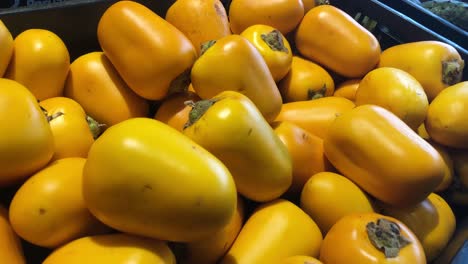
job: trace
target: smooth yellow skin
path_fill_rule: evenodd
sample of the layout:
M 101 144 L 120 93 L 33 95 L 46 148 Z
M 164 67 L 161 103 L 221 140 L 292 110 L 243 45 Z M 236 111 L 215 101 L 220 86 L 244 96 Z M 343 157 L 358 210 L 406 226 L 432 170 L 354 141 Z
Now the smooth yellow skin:
M 281 264 L 323 264 L 321 261 L 315 258 L 308 256 L 293 256 L 291 257 L 285 258 L 284 260 L 279 263 Z
M 322 97 L 333 95 L 335 87 L 334 82 L 328 71 L 318 64 L 298 56 L 293 56 L 290 70 L 286 76 L 277 84 L 283 97 L 285 102 L 305 101 L 313 99 L 310 93 L 319 92 L 324 88 L 326 92 L 320 93 Z
M 420 241 L 424 249 L 427 261 L 430 262 L 438 256 L 446 246 L 452 237 L 456 226 L 456 221 L 454 213 L 446 201 L 436 193 L 431 193 L 425 200 L 413 207 L 405 208 L 395 208 L 383 205 L 383 214 L 391 216 L 401 221 L 411 229 Z
M 424 122 L 429 104 L 428 100 L 423 88 L 416 79 L 406 72 L 396 68 L 386 67 L 382 67 L 373 70 L 366 74 L 361 81 L 357 90 L 355 101 L 356 105 L 371 104 L 378 105 L 390 111 L 401 119 L 409 126 L 415 130 Z
M 83 55 L 74 60 L 70 66 L 70 72 L 66 81 L 64 91 L 64 95 L 76 101 L 82 106 L 86 113 L 100 123 L 107 125 L 109 127 L 124 120 L 135 117 L 144 117 L 148 115 L 149 110 L 149 106 L 146 100 L 139 96 L 127 85 L 103 52 L 90 52 Z
M 289 188 L 292 182 L 292 160 L 286 147 L 281 141 L 272 128 L 266 121 L 250 99 L 240 93 L 232 91 L 225 91 L 212 98 L 219 100 L 203 114 L 201 118 L 184 130 L 183 134 L 205 148 L 222 161 L 230 171 L 235 181 L 238 192 L 253 201 L 264 202 L 278 198 Z
M 428 142 L 436 149 L 442 158 L 444 163 L 444 175 L 443 179 L 439 185 L 435 188 L 434 192 L 441 192 L 447 190 L 450 185 L 452 184 L 454 176 L 454 163 L 449 153 L 449 149 L 445 147 L 430 140 Z
M 337 117 L 330 126 L 324 141 L 324 153 L 337 170 L 354 182 L 365 191 L 379 200 L 395 206 L 407 206 L 417 204 L 426 198 L 440 184 L 444 176 L 444 163 L 442 158 L 432 146 L 418 135 L 400 119 L 389 111 L 379 106 L 373 105 L 361 105 Z
M 0 138 L 0 186 L 5 186 L 20 182 L 45 166 L 51 160 L 54 150 L 54 144 L 52 131 L 43 112 L 40 108 L 35 97 L 26 87 L 15 81 L 3 78 L 0 78 L 0 121 L 0 130 L 3 134 Z
M 2 257 L 2 262 L 12 264 L 26 264 L 25 256 L 24 255 L 23 250 L 19 236 L 15 233 L 10 224 L 8 217 L 8 210 L 2 205 L 0 205 L 0 254 Z
M 289 194 L 300 196 L 302 190 L 304 185 L 311 176 L 319 172 L 330 170 L 331 166 L 324 154 L 323 149 L 323 140 L 320 138 L 308 132 L 297 125 L 287 121 L 273 122 L 271 125 L 275 133 L 285 145 L 287 148 L 292 160 L 293 170 L 293 177 L 291 186 L 288 190 Z
M 14 41 L 10 31 L 9 30 L 4 23 L 0 20 L 0 43 L 2 43 L 1 47 L 0 48 L 0 77 L 4 77 L 3 76 L 7 68 L 13 53 Z
M 468 149 L 468 115 L 466 114 L 468 110 L 468 81 L 465 81 L 446 88 L 440 92 L 436 98 L 430 103 L 425 122 L 425 127 L 432 140 L 443 145 L 454 148 Z
M 444 84 L 442 80 L 442 61 L 455 60 L 461 61 L 461 58 L 456 49 L 448 44 L 438 41 L 417 41 L 415 42 L 405 43 L 393 46 L 383 51 L 380 56 L 378 67 L 394 67 L 405 71 L 417 79 L 424 89 L 430 103 L 444 88 L 454 84 Z
M 339 97 L 343 97 L 352 101 L 355 102 L 356 94 L 361 79 L 349 79 L 339 84 L 336 88 L 333 94 L 333 96 Z
M 361 213 L 374 212 L 372 203 L 367 195 L 355 184 L 347 178 L 339 174 L 331 172 L 320 172 L 312 176 L 305 184 L 301 194 L 300 207 L 316 222 L 324 236 L 337 221 L 344 216 L 353 213 Z
M 302 0 L 304 7 L 304 14 L 308 12 L 311 9 L 317 5 L 317 0 Z
M 202 99 L 209 99 L 226 90 L 237 91 L 249 97 L 260 111 L 267 121 L 271 121 L 279 114 L 282 104 L 282 100 L 281 95 L 264 59 L 258 50 L 244 37 L 237 35 L 230 35 L 220 39 L 212 46 L 194 63 L 191 73 L 191 79 L 194 90 Z
M 246 222 L 233 245 L 226 255 L 219 264 L 248 264 L 252 263 L 261 264 L 276 263 L 280 260 L 289 257 L 299 255 L 305 255 L 314 257 L 318 257 L 319 252 L 322 241 L 322 235 L 319 228 L 313 220 L 297 206 L 291 202 L 283 199 L 278 199 L 261 205 L 256 209 Z
M 73 241 L 59 248 L 53 252 L 44 260 L 43 264 L 80 264 L 84 263 L 91 264 L 102 264 L 106 263 L 121 264 L 175 264 L 176 260 L 174 254 L 168 246 L 166 242 L 122 233 L 100 235 L 84 237 Z
M 46 109 L 49 116 L 59 113 L 63 113 L 64 114 L 49 121 L 50 126 L 54 137 L 54 154 L 51 161 L 70 157 L 79 157 L 86 158 L 89 150 L 94 141 L 93 135 L 87 122 L 86 118 L 86 114 L 82 107 L 75 101 L 69 98 L 63 97 L 53 97 L 40 102 L 41 106 Z
M 397 219 L 377 213 L 359 213 L 346 215 L 342 218 L 332 227 L 324 238 L 320 251 L 320 260 L 326 264 L 396 264 L 427 264 L 423 248 L 417 237 L 407 226 Z M 386 258 L 384 253 L 372 244 L 366 231 L 366 225 L 370 222 L 375 222 L 381 218 L 390 221 L 398 225 L 400 230 L 400 234 L 411 242 L 399 251 L 397 256 L 393 258 Z
M 300 22 L 304 14 L 304 6 L 301 0 L 277 0 L 273 1 L 269 0 L 258 0 L 254 1 L 248 0 L 234 0 L 230 2 L 229 11 L 229 18 L 231 31 L 235 34 L 239 34 L 251 25 L 262 24 L 271 26 L 280 30 L 283 35 L 285 35 L 293 31 Z
M 273 50 L 262 38 L 262 34 L 267 34 L 277 29 L 267 25 L 258 24 L 248 27 L 239 34 L 244 37 L 251 42 L 260 53 L 264 59 L 276 83 L 283 78 L 287 74 L 291 67 L 292 59 L 292 51 L 289 43 L 287 39 L 280 33 L 280 37 L 283 44 L 286 50 L 284 51 Z
M 224 256 L 234 242 L 242 227 L 245 219 L 244 205 L 243 198 L 239 195 L 238 195 L 236 212 L 228 225 L 223 229 L 203 239 L 192 242 L 186 244 L 185 250 L 186 254 L 183 258 L 182 263 L 189 264 L 197 264 L 201 263 L 206 264 L 216 264 L 222 256 Z
M 83 199 L 82 190 L 82 177 L 83 167 L 86 161 L 84 158 L 68 158 L 55 161 L 28 179 L 18 190 L 15 194 L 9 208 L 9 215 L 12 227 L 19 236 L 33 244 L 41 247 L 54 248 L 58 247 L 75 239 L 86 236 L 105 232 L 111 230 L 96 219 L 89 211 Z
M 38 100 L 42 100 L 63 95 L 64 84 L 69 70 L 70 62 L 70 56 L 67 47 L 60 37 L 53 32 L 45 29 L 29 29 L 20 33 L 14 40 L 14 49 L 10 64 L 5 75 L 6 78 L 15 80 L 27 87 L 34 95 Z
M 430 138 L 430 136 L 428 134 L 427 130 L 426 130 L 424 122 L 418 127 L 417 131 L 418 135 L 424 139 L 429 140 Z
M 323 139 L 326 135 L 329 127 L 338 116 L 353 109 L 355 105 L 353 102 L 345 98 L 339 97 L 329 96 L 313 100 L 292 102 L 283 104 L 281 111 L 274 121 L 288 121 L 297 125 L 309 132 Z
M 149 118 L 132 118 L 108 128 L 95 142 L 91 148 L 83 172 L 83 195 L 86 203 L 92 213 L 104 223 L 120 231 L 169 241 L 182 242 L 193 241 L 214 233 L 228 225 L 236 209 L 236 188 L 230 173 L 221 161 L 202 147 L 175 129 L 159 121 Z
M 298 26 L 294 34 L 296 48 L 302 56 L 315 62 L 347 78 L 360 78 L 376 67 L 381 51 L 380 44 L 374 35 L 361 25 L 349 14 L 335 6 L 327 4 L 314 7 L 305 14 Z
M 189 39 L 177 28 L 143 4 L 136 1 L 117 1 L 106 9 L 100 18 L 97 27 L 97 38 L 101 48 L 121 76 L 132 90 L 140 96 L 149 100 L 161 100 L 168 94 L 171 82 L 191 67 L 196 59 L 197 55 L 196 51 Z
M 227 35 L 231 34 L 227 13 L 225 8 L 220 0 L 177 0 L 170 6 L 165 15 L 165 20 L 172 24 L 184 34 L 192 43 L 197 52 L 199 56 L 201 47 L 204 42 L 218 39 Z

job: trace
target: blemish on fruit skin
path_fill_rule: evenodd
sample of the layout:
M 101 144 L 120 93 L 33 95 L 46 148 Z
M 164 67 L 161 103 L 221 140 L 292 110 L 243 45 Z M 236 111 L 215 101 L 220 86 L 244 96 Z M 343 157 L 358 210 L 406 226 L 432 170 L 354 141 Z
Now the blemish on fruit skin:
M 40 215 L 44 215 L 45 214 L 47 210 L 43 208 L 39 208 L 39 210 L 38 210 Z
M 253 129 L 251 127 L 248 131 L 247 135 L 250 136 L 252 132 Z
M 142 189 L 142 192 L 149 191 L 153 190 L 152 186 L 149 184 L 145 184 Z

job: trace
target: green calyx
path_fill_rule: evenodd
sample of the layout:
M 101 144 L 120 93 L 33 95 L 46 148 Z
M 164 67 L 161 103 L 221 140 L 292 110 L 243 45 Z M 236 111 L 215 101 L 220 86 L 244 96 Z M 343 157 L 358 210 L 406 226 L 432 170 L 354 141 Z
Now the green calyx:
M 385 219 L 381 218 L 374 222 L 370 222 L 366 225 L 366 229 L 369 239 L 375 248 L 376 248 L 384 253 L 386 258 L 392 258 L 397 257 L 401 249 L 411 243 L 408 239 L 401 235 L 399 226 L 395 223 Z
M 207 41 L 201 44 L 200 51 L 200 56 L 202 55 L 211 47 L 216 43 L 216 40 L 210 40 L 208 41 Z
M 91 117 L 87 115 L 86 120 L 94 139 L 97 139 L 107 125 L 103 124 L 101 124 L 95 120 Z M 65 115 L 63 112 L 58 112 L 51 115 L 50 115 L 46 109 L 39 105 L 39 106 L 41 110 L 44 114 L 46 118 L 49 123 L 59 117 Z
M 326 93 L 327 89 L 326 85 L 325 84 L 318 90 L 316 90 L 308 89 L 307 94 L 307 99 L 310 100 L 318 99 L 324 97 Z
M 212 105 L 218 101 L 217 99 L 208 99 L 204 100 L 201 100 L 196 102 L 190 101 L 192 100 L 184 102 L 184 104 L 192 107 L 192 108 L 189 113 L 189 117 L 187 122 L 184 125 L 184 129 L 192 125 L 203 116 L 203 115 Z
M 289 51 L 285 46 L 283 40 L 283 36 L 279 30 L 275 29 L 269 33 L 265 34 L 261 34 L 262 39 L 269 47 L 271 49 L 274 51 L 278 51 L 288 53 Z
M 87 122 L 94 139 L 97 139 L 99 136 L 103 131 L 103 129 L 108 125 L 102 124 L 101 124 L 97 121 L 88 115 L 86 116 L 86 120 Z
M 442 62 L 442 82 L 446 85 L 450 86 L 455 84 L 461 81 L 463 73 L 464 66 L 464 62 L 463 60 L 453 59 L 455 60 L 443 61 Z

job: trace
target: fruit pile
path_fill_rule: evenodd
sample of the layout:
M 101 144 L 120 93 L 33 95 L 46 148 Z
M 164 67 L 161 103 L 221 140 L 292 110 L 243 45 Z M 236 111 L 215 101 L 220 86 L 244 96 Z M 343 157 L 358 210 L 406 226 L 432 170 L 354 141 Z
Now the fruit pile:
M 162 17 L 138 1 L 118 1 L 104 10 L 97 26 L 97 39 L 101 49 L 72 58 L 61 37 L 48 29 L 30 28 L 13 37 L 6 25 L 0 22 L 0 253 L 3 263 L 90 263 L 186 263 L 201 264 L 398 263 L 403 264 L 450 263 L 468 235 L 468 82 L 463 77 L 464 61 L 452 46 L 438 41 L 422 41 L 400 44 L 383 50 L 375 36 L 338 7 L 325 1 L 303 0 L 232 0 L 229 7 L 218 0 L 176 0 Z

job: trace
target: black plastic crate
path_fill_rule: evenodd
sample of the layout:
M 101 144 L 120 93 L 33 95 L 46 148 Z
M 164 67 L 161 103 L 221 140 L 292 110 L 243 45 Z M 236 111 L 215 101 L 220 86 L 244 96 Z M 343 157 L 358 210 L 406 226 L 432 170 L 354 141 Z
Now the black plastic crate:
M 69 49 L 72 60 L 82 54 L 100 49 L 96 35 L 98 21 L 105 9 L 119 0 L 68 0 L 63 2 L 52 1 L 51 4 L 38 6 L 28 6 L 16 8 L 0 9 L 0 18 L 14 36 L 31 27 L 49 29 L 61 37 Z M 434 31 L 383 3 L 384 1 L 393 2 L 403 2 L 403 0 L 352 0 L 330 0 L 331 4 L 338 7 L 354 17 L 359 15 L 361 21 L 365 16 L 377 22 L 377 26 L 371 31 L 379 39 L 382 49 L 401 43 L 424 40 L 437 40 L 445 42 L 456 48 L 464 60 L 468 63 L 467 41 L 463 42 L 463 46 L 453 40 Z M 136 0 L 151 9 L 164 18 L 166 11 L 175 0 L 160 1 L 148 0 Z M 465 67 L 463 80 L 467 80 L 468 72 L 468 67 Z M 227 10 L 231 0 L 222 0 Z
M 335 5 L 354 17 L 359 13 L 361 17 L 366 16 L 378 23 L 372 31 L 379 41 L 383 50 L 394 45 L 403 43 L 426 40 L 438 40 L 452 45 L 459 53 L 464 61 L 468 64 L 468 56 L 467 41 L 463 42 L 463 46 L 446 36 L 451 34 L 442 35 L 428 27 L 421 24 L 412 18 L 390 7 L 382 2 L 402 2 L 405 0 L 356 0 L 352 1 L 342 0 L 330 0 L 331 4 Z M 468 74 L 468 66 L 464 68 L 463 80 L 467 80 Z
M 27 6 L 41 6 L 53 4 L 61 4 L 66 1 L 75 1 L 73 0 L 4 0 L 0 1 L 0 9 L 6 9 L 22 7 Z
M 119 0 L 70 0 L 62 2 L 54 2 L 48 5 L 32 6 L 25 6 L 17 8 L 4 9 L 0 10 L 0 18 L 8 28 L 14 37 L 23 31 L 30 28 L 41 28 L 50 30 L 60 36 L 68 48 L 72 60 L 83 54 L 92 51 L 100 50 L 96 34 L 98 22 L 101 16 L 107 8 Z M 141 3 L 147 6 L 160 15 L 164 15 L 166 11 L 174 1 L 137 0 Z
M 412 18 L 417 22 L 439 34 L 451 40 L 459 45 L 465 49 L 468 49 L 468 31 L 467 31 L 437 15 L 431 12 L 423 7 L 414 0 L 379 0 L 383 3 L 387 5 L 397 11 L 403 14 Z M 421 2 L 426 2 L 423 0 L 418 0 Z

